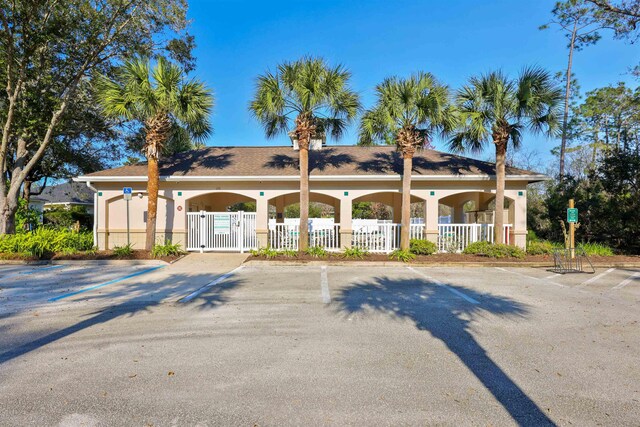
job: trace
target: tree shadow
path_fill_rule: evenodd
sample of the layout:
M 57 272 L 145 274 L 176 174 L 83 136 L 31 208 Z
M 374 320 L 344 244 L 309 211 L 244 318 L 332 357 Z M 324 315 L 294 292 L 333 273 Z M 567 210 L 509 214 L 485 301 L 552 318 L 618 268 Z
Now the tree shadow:
M 313 150 L 309 151 L 309 172 L 318 171 L 324 171 L 328 169 L 337 169 L 346 164 L 352 163 L 356 160 L 351 155 L 343 153 L 338 153 L 335 148 L 325 148 L 321 150 Z M 299 170 L 299 157 L 282 154 L 277 154 L 272 156 L 263 166 L 274 169 L 286 169 Z
M 357 165 L 357 169 L 363 172 L 371 172 L 379 174 L 403 174 L 403 159 L 400 153 L 396 151 L 391 151 L 389 152 L 379 152 L 373 153 L 373 158 L 365 161 L 360 161 Z M 420 174 L 425 170 L 430 172 L 435 166 L 436 162 L 431 161 L 428 159 L 417 154 L 413 159 L 412 170 L 413 173 Z
M 104 292 L 100 293 L 87 292 L 78 296 L 85 300 L 98 303 L 107 302 L 104 306 L 83 316 L 85 319 L 62 329 L 48 333 L 38 338 L 30 340 L 24 336 L 15 336 L 12 343 L 3 340 L 4 346 L 10 350 L 0 353 L 0 364 L 10 361 L 75 333 L 119 318 L 130 317 L 147 312 L 151 312 L 154 308 L 166 303 L 167 300 L 174 301 L 188 293 L 197 289 L 192 283 L 207 283 L 215 276 L 210 274 L 195 275 L 183 273 L 176 273 L 171 275 L 171 280 L 165 280 L 163 284 L 151 282 L 138 281 L 127 284 L 116 285 L 112 289 L 104 288 Z M 238 287 L 243 283 L 242 279 L 232 277 L 208 289 L 200 295 L 183 306 L 190 308 L 213 310 L 223 305 L 229 301 L 229 292 Z M 10 316 L 5 314 L 5 319 Z M 118 301 L 114 304 L 110 301 Z
M 346 314 L 380 312 L 396 319 L 407 319 L 413 322 L 418 330 L 428 331 L 433 337 L 442 341 L 465 365 L 508 412 L 519 425 L 556 425 L 499 366 L 489 356 L 486 351 L 476 340 L 471 332 L 471 323 L 474 318 L 489 314 L 505 317 L 520 318 L 526 317 L 528 311 L 524 305 L 508 298 L 478 292 L 451 284 L 443 285 L 421 282 L 412 282 L 384 277 L 380 277 L 343 289 L 336 299 L 338 312 Z M 461 292 L 479 302 L 479 304 L 469 303 L 455 295 L 452 291 Z
M 214 148 L 207 148 L 192 150 L 177 154 L 167 159 L 161 159 L 159 166 L 160 170 L 160 175 L 164 176 L 175 175 L 184 175 L 193 170 L 200 169 L 209 169 L 216 170 L 223 169 L 231 165 L 234 157 L 234 153 L 225 153 L 228 149 L 224 147 L 216 147 Z M 146 162 L 141 162 L 140 165 L 146 165 Z

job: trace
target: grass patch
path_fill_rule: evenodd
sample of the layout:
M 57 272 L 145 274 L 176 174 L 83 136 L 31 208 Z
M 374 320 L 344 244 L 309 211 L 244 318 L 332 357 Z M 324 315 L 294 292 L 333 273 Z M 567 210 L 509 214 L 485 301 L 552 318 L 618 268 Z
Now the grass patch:
M 390 254 L 389 257 L 391 259 L 407 263 L 415 259 L 416 255 L 410 252 L 410 250 L 405 250 L 397 249 Z
M 582 249 L 587 256 L 613 256 L 614 254 L 613 249 L 606 245 L 599 243 L 590 243 L 581 243 L 577 245 L 577 249 Z

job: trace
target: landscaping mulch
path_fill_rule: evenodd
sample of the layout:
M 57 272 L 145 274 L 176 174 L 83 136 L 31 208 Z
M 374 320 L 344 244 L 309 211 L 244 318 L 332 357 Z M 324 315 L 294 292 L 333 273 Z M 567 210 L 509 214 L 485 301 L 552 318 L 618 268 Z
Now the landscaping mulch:
M 440 253 L 431 255 L 419 255 L 409 263 L 422 264 L 495 264 L 500 262 L 530 264 L 536 264 L 553 266 L 553 255 L 527 255 L 524 259 L 510 258 L 494 258 L 477 255 Z M 335 261 L 344 262 L 385 262 L 396 261 L 385 254 L 370 254 L 362 258 L 346 258 L 341 254 L 330 254 L 324 258 L 315 257 L 305 254 L 299 254 L 294 257 L 288 257 L 283 255 L 279 255 L 273 258 L 268 258 L 264 256 L 250 256 L 247 261 L 253 260 L 258 261 L 299 262 L 303 263 L 308 262 L 326 261 L 329 262 Z M 616 255 L 612 256 L 593 256 L 589 258 L 594 265 L 638 264 L 640 267 L 640 256 L 636 255 Z
M 150 251 L 142 250 L 134 250 L 130 256 L 116 256 L 113 251 L 99 251 L 95 253 L 79 252 L 75 254 L 69 254 L 57 253 L 50 256 L 41 258 L 26 256 L 19 254 L 0 254 L 0 260 L 17 261 L 38 261 L 47 260 L 60 261 L 64 260 L 73 261 L 98 260 L 160 260 L 170 263 L 182 257 L 182 255 L 159 257 L 156 258 L 152 257 Z

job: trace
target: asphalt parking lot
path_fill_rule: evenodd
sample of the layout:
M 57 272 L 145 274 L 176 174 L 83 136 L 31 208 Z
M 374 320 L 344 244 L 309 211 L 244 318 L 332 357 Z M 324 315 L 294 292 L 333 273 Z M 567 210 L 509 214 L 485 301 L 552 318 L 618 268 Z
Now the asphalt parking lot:
M 461 268 L 309 266 L 246 266 L 236 269 L 235 260 L 195 259 L 170 266 L 147 265 L 0 266 L 0 424 L 5 425 L 371 425 L 424 424 L 453 425 L 635 425 L 640 416 L 640 269 L 598 269 L 594 275 L 557 275 L 538 268 Z

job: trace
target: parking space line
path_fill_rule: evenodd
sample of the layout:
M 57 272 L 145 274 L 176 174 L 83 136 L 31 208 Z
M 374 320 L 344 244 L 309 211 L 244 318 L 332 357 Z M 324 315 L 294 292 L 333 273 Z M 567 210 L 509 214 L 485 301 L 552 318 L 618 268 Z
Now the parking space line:
M 36 274 L 42 271 L 46 271 L 56 269 L 63 268 L 67 266 L 65 265 L 54 265 L 52 266 L 44 267 L 29 271 L 10 274 L 4 277 L 0 277 L 0 281 L 16 277 L 23 275 L 27 275 Z
M 611 268 L 591 278 L 584 282 L 583 282 L 576 286 L 576 288 L 581 288 L 586 286 L 596 281 L 610 273 L 614 271 L 615 269 L 616 268 Z
M 453 288 L 436 279 L 421 272 L 411 267 L 405 267 L 415 273 L 425 278 L 438 286 L 442 287 L 457 296 L 472 304 L 480 304 L 480 302 Z
M 495 269 L 508 273 L 531 279 L 538 281 L 540 281 L 545 284 L 550 284 L 556 286 L 564 288 L 568 286 L 562 284 L 545 279 L 539 278 L 532 276 L 523 274 L 516 271 L 508 270 L 504 268 L 500 267 L 495 267 Z
M 561 276 L 562 276 L 561 274 L 557 273 L 555 274 L 553 274 L 548 276 L 544 278 L 546 280 L 554 278 Z
M 640 278 L 640 272 L 635 272 L 628 277 L 617 285 L 612 288 L 611 290 L 618 290 L 623 288 L 629 284 L 637 278 Z
M 324 304 L 329 304 L 331 301 L 330 293 L 328 284 L 327 267 L 328 266 L 322 266 L 321 269 L 321 290 L 322 300 Z
M 194 299 L 210 288 L 216 285 L 230 277 L 245 267 L 243 266 L 239 266 L 233 270 L 220 276 L 211 282 L 205 285 L 188 295 L 178 300 L 178 302 L 185 303 L 192 301 Z
M 160 265 L 147 269 L 130 274 L 119 278 L 113 279 L 103 283 L 91 286 L 72 292 L 48 299 L 49 302 L 54 302 L 73 296 L 86 292 L 100 288 L 108 285 L 116 283 L 138 276 L 154 271 L 161 268 L 165 267 L 164 265 Z

